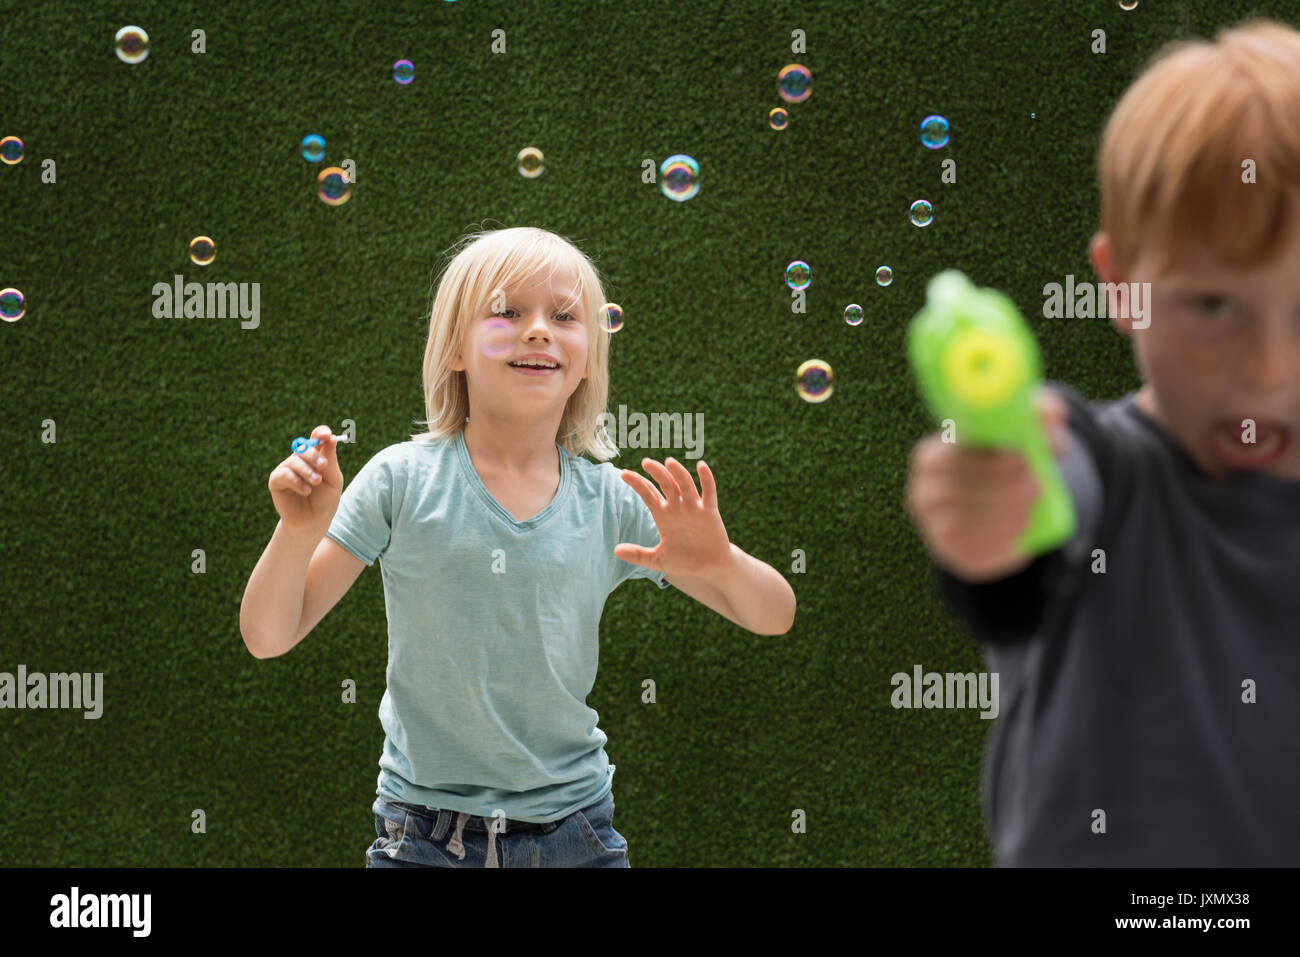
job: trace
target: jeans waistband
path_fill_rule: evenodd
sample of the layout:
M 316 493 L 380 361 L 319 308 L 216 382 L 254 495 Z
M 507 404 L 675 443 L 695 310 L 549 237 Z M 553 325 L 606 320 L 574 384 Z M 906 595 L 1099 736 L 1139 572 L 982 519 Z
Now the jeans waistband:
M 461 812 L 447 809 L 440 809 L 411 803 L 389 801 L 385 799 L 385 803 L 435 822 L 439 820 L 440 815 L 447 815 L 453 824 Z M 510 833 L 526 833 L 531 832 L 548 833 L 560 827 L 564 819 L 548 822 L 531 822 L 505 818 L 505 832 Z M 467 829 L 486 833 L 492 819 L 470 814 L 466 823 Z

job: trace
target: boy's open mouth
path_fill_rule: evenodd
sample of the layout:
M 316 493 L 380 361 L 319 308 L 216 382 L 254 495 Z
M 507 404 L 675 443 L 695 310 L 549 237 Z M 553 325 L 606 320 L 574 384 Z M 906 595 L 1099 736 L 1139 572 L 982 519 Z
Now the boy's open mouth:
M 1257 420 L 1254 443 L 1243 441 L 1244 430 L 1239 420 L 1221 420 L 1212 427 L 1209 434 L 1210 448 L 1222 463 L 1233 469 L 1260 469 L 1272 464 L 1282 456 L 1290 444 L 1289 428 L 1276 422 Z

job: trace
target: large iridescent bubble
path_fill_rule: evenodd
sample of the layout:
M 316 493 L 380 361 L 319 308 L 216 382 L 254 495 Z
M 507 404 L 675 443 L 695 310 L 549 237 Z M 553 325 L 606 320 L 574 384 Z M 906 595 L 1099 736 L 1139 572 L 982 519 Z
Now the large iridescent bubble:
M 615 333 L 622 329 L 624 323 L 622 307 L 615 303 L 605 303 L 601 308 L 600 312 L 602 327 L 609 333 Z
M 197 236 L 190 241 L 188 248 L 190 258 L 195 264 L 204 266 L 211 264 L 215 260 L 216 250 L 214 241 L 206 236 Z
M 115 33 L 115 52 L 119 59 L 128 64 L 137 64 L 145 60 L 149 53 L 149 38 L 147 32 L 140 27 L 132 26 L 124 26 Z
M 661 190 L 666 197 L 675 201 L 683 202 L 697 195 L 700 189 L 700 169 L 695 159 L 685 154 L 675 154 L 662 161 L 659 170 L 659 182 Z
M 5 288 L 0 291 L 0 320 L 14 322 L 22 318 L 25 313 L 25 297 L 17 288 Z
M 322 170 L 317 177 L 317 194 L 321 201 L 328 205 L 335 206 L 341 205 L 349 200 L 351 195 L 351 183 L 346 171 L 339 167 L 330 167 Z
M 818 403 L 827 400 L 833 392 L 833 371 L 828 363 L 819 359 L 810 359 L 801 364 L 796 373 L 796 391 L 801 398 L 810 403 Z
M 800 64 L 790 64 L 781 69 L 778 76 L 778 90 L 781 97 L 788 102 L 801 102 L 807 99 L 811 93 L 811 71 L 806 67 Z
M 0 161 L 7 165 L 16 165 L 23 159 L 24 143 L 19 137 L 10 135 L 0 139 Z
M 525 147 L 519 151 L 516 157 L 516 167 L 521 176 L 531 179 L 541 176 L 544 171 L 544 153 L 536 147 Z
M 489 358 L 498 359 L 507 357 L 512 352 L 514 336 L 510 321 L 502 317 L 493 317 L 484 321 L 484 325 L 482 341 L 484 355 Z
M 950 127 L 947 119 L 940 115 L 934 114 L 926 117 L 921 121 L 921 140 L 924 146 L 930 149 L 939 149 L 947 145 L 950 140 Z
M 301 154 L 306 161 L 316 163 L 324 159 L 326 155 L 326 140 L 318 134 L 307 134 L 301 141 L 300 146 Z
M 785 280 L 791 290 L 802 290 L 808 288 L 812 279 L 809 265 L 801 260 L 796 260 L 789 263 L 785 271 Z

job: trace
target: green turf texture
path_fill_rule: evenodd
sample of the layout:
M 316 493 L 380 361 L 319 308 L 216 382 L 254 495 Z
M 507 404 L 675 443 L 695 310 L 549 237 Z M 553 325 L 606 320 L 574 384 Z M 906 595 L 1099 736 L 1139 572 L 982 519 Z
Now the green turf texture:
M 748 634 L 679 592 L 633 581 L 605 604 L 599 677 L 591 698 L 615 764 L 616 827 L 629 839 L 631 866 L 982 866 L 993 861 L 980 814 L 978 772 L 989 723 L 972 711 L 893 710 L 889 676 L 902 670 L 982 671 L 981 652 L 930 593 L 924 551 L 901 506 L 909 448 L 931 427 L 905 362 L 904 332 L 931 275 L 950 266 L 1009 294 L 1032 322 L 1047 373 L 1097 398 L 1116 398 L 1140 384 L 1127 342 L 1103 321 L 1042 319 L 1043 284 L 1094 280 L 1085 252 L 1097 220 L 1096 143 L 1108 112 L 1149 55 L 1170 38 L 1211 34 L 1253 12 L 1285 17 L 1285 4 L 1072 2 L 972 6 L 965 2 L 796 3 L 486 2 L 321 5 L 290 0 L 267 5 L 13 4 L 0 66 L 0 133 L 25 140 L 24 162 L 1 168 L 0 284 L 26 293 L 27 317 L 0 327 L 3 367 L 0 670 L 105 672 L 104 717 L 91 722 L 75 711 L 0 711 L 0 865 L 361 866 L 372 839 L 387 626 L 377 564 L 290 655 L 258 661 L 245 650 L 237 620 L 244 586 L 277 521 L 266 483 L 294 436 L 354 419 L 358 443 L 340 450 L 345 478 L 423 419 L 420 373 L 432 279 L 446 247 L 477 225 L 540 225 L 575 240 L 595 258 L 627 320 L 613 342 L 611 410 L 705 413 L 705 446 L 730 539 L 789 578 L 799 603 L 794 628 L 782 637 Z M 151 288 L 179 273 L 188 281 L 261 282 L 261 328 L 242 331 L 238 319 L 154 319 Z M 312 131 L 327 138 L 327 166 L 351 157 L 359 172 L 351 202 L 333 209 L 318 201 L 298 141 Z M 700 194 L 674 203 L 641 179 L 642 164 L 683 151 L 701 164 Z M 779 133 L 766 125 L 780 67 L 793 61 L 811 67 L 814 90 Z M 834 366 L 834 396 L 812 405 L 795 394 L 794 370 L 811 357 Z M 130 22 L 150 32 L 149 59 L 130 67 L 113 56 L 113 33 Z M 782 271 L 793 258 L 812 264 L 807 315 L 793 315 Z M 918 122 L 935 111 L 952 121 L 948 148 L 923 149 Z M 529 181 L 514 171 L 515 152 L 529 144 L 545 151 L 546 173 Z M 185 254 L 196 234 L 217 240 L 217 261 L 201 270 Z M 934 224 L 919 230 L 906 216 L 917 197 L 934 202 Z M 391 63 L 414 60 L 414 83 L 394 84 Z M 957 160 L 957 184 L 939 182 L 943 159 Z M 1106 30 L 1108 53 L 1090 53 L 1093 29 Z M 856 328 L 841 319 L 852 301 L 867 315 Z M 658 703 L 641 704 L 643 679 L 657 682 Z M 358 703 L 340 703 L 343 680 L 356 680 Z M 57 183 L 41 183 L 43 159 L 57 161 Z M 191 53 L 192 29 L 206 31 L 207 53 Z M 791 53 L 792 30 L 806 31 L 807 53 Z M 872 274 L 887 262 L 894 284 L 879 289 Z M 614 464 L 637 469 L 641 452 L 627 449 Z M 807 834 L 791 833 L 794 810 L 807 812 Z M 206 834 L 191 833 L 192 810 L 206 812 Z M 505 30 L 507 53 L 490 52 L 494 29 Z M 206 551 L 207 573 L 192 573 L 193 549 Z M 44 420 L 56 422 L 57 443 L 41 443 Z M 806 573 L 790 571 L 795 549 L 807 553 Z

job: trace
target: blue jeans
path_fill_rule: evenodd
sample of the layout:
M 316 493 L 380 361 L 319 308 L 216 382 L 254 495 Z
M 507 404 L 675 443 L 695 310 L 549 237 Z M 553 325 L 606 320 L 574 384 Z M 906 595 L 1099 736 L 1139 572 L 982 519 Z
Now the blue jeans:
M 377 796 L 373 806 L 377 838 L 366 851 L 366 867 L 629 867 L 626 839 L 613 828 L 614 802 L 611 790 L 604 798 L 559 820 L 542 824 L 502 818 L 486 818 L 401 802 L 388 802 Z

